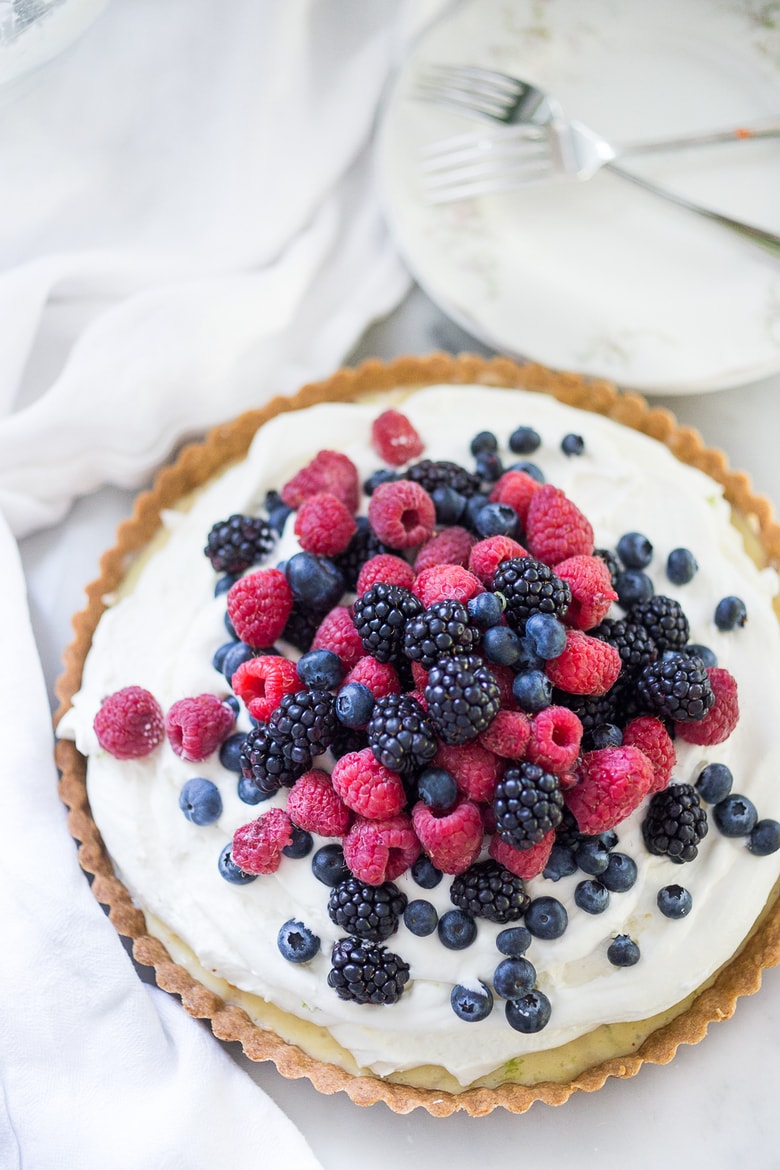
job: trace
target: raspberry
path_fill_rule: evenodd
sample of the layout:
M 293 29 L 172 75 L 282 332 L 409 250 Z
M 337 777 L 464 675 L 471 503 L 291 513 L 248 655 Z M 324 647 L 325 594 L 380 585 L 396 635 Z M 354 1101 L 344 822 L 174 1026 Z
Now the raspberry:
M 479 742 L 492 753 L 505 759 L 523 759 L 531 731 L 531 723 L 529 718 L 524 712 L 507 710 L 501 707 L 488 728 L 479 735 Z
M 435 565 L 448 564 L 467 566 L 471 549 L 474 543 L 474 536 L 461 526 L 453 525 L 433 536 L 419 549 L 414 562 L 414 572 L 418 574 Z
M 483 585 L 473 573 L 459 565 L 436 565 L 422 571 L 415 580 L 413 591 L 425 608 L 440 600 L 453 599 L 465 604 L 476 595 L 485 591 Z
M 705 716 L 697 722 L 679 722 L 674 724 L 675 733 L 687 742 L 698 745 L 707 746 L 723 742 L 733 731 L 739 719 L 738 689 L 736 681 L 729 671 L 718 667 L 710 667 L 706 671 L 715 699 L 714 704 Z
M 500 924 L 515 921 L 522 917 L 530 902 L 522 881 L 493 858 L 475 864 L 454 879 L 451 885 L 450 898 L 454 905 L 472 915 Z
M 343 850 L 346 863 L 354 876 L 371 885 L 377 885 L 396 879 L 414 864 L 420 853 L 420 844 L 408 815 L 402 814 L 382 820 L 368 820 L 358 817 L 343 840 Z
M 523 879 L 528 879 L 538 876 L 546 867 L 555 839 L 555 830 L 551 830 L 543 836 L 539 842 L 527 849 L 521 850 L 503 840 L 496 834 L 491 838 L 488 851 L 490 856 L 511 873 Z
M 283 572 L 276 568 L 260 569 L 241 578 L 232 585 L 227 594 L 227 612 L 239 639 L 254 647 L 269 647 L 283 633 L 293 606 L 293 594 Z
M 302 549 L 318 555 L 329 557 L 345 551 L 357 529 L 353 514 L 338 497 L 328 492 L 319 492 L 305 500 L 300 507 L 295 522 L 294 530 Z
M 578 630 L 568 630 L 565 649 L 560 656 L 547 662 L 546 673 L 556 687 L 571 694 L 580 695 L 602 695 L 609 691 L 618 678 L 622 666 L 619 652 L 611 645 Z
M 579 754 L 583 730 L 581 722 L 575 713 L 563 706 L 552 705 L 537 713 L 532 720 L 526 754 L 529 761 L 557 774 L 567 771 L 574 767 Z
M 556 575 L 568 583 L 573 597 L 564 618 L 567 624 L 582 630 L 590 630 L 605 618 L 612 602 L 617 601 L 618 596 L 612 585 L 609 568 L 599 557 L 578 555 L 570 557 L 555 566 Z
M 165 722 L 161 706 L 149 691 L 139 686 L 128 686 L 106 697 L 95 717 L 93 726 L 101 747 L 116 759 L 130 759 L 144 757 L 162 742 L 165 732 Z
M 284 485 L 280 494 L 285 504 L 294 509 L 298 508 L 309 498 L 321 492 L 328 492 L 339 498 L 352 514 L 356 512 L 359 501 L 359 483 L 357 469 L 350 459 L 342 453 L 329 450 L 322 450 L 303 468 Z
M 285 695 L 300 689 L 301 684 L 294 663 L 280 656 L 274 655 L 261 655 L 250 659 L 240 665 L 232 677 L 231 684 L 236 695 L 243 700 L 252 719 L 266 721 Z
M 674 745 L 662 721 L 652 716 L 639 716 L 629 721 L 623 731 L 623 746 L 631 746 L 639 748 L 648 758 L 653 768 L 655 778 L 650 792 L 661 791 L 669 782 L 676 760 L 676 754 Z
M 575 817 L 580 831 L 587 834 L 598 834 L 614 827 L 635 810 L 654 785 L 655 777 L 651 762 L 638 747 L 622 746 L 600 749 L 584 754 L 577 770 L 577 784 L 566 791 L 565 798 L 567 805 Z
M 491 491 L 490 498 L 491 502 L 505 503 L 512 507 L 517 514 L 522 525 L 525 525 L 532 496 L 534 495 L 541 485 L 525 472 L 516 470 L 509 470 L 501 476 Z
M 233 513 L 227 520 L 215 523 L 209 532 L 204 552 L 216 571 L 233 574 L 241 573 L 264 557 L 274 547 L 275 539 L 271 526 L 262 518 Z
M 204 760 L 216 750 L 231 731 L 235 721 L 234 712 L 214 694 L 203 694 L 199 696 L 178 700 L 171 706 L 165 720 L 165 732 L 175 754 L 188 761 L 195 762 Z
M 400 814 L 406 803 L 406 795 L 400 775 L 379 762 L 369 747 L 360 751 L 348 753 L 340 758 L 335 765 L 331 777 L 333 788 L 347 806 L 364 818 L 370 820 L 384 820 Z
M 352 820 L 351 811 L 335 790 L 329 774 L 319 769 L 311 769 L 296 780 L 288 795 L 286 810 L 290 818 L 298 828 L 327 837 L 341 837 L 347 832 Z
M 411 459 L 417 458 L 424 451 L 424 443 L 415 428 L 405 415 L 395 409 L 388 409 L 381 413 L 372 423 L 371 438 L 372 445 L 382 459 L 392 466 L 399 466 Z
M 338 655 L 347 671 L 351 670 L 364 654 L 363 644 L 353 622 L 351 610 L 348 606 L 338 605 L 328 612 L 320 623 L 311 644 L 311 649 L 327 649 Z
M 459 791 L 467 800 L 480 803 L 492 801 L 496 785 L 502 774 L 505 766 L 505 762 L 479 742 L 473 741 L 465 744 L 454 746 L 441 743 L 433 760 L 433 765 L 442 768 L 454 777 Z
M 594 551 L 593 530 L 588 520 L 574 503 L 568 499 L 562 491 L 550 484 L 544 484 L 533 494 L 528 511 L 525 536 L 528 547 L 534 557 L 553 566 L 568 558 L 579 555 L 590 556 Z
M 376 699 L 391 694 L 401 694 L 401 688 L 397 673 L 392 664 L 380 662 L 371 655 L 364 655 L 355 665 L 344 680 L 343 686 L 349 683 L 360 683 L 366 686 Z
M 528 556 L 527 550 L 520 544 L 512 538 L 504 535 L 496 535 L 479 541 L 472 547 L 469 557 L 468 566 L 469 570 L 478 577 L 486 587 L 491 587 L 494 574 L 499 565 L 505 561 L 522 558 Z
M 483 836 L 483 821 L 477 805 L 469 801 L 462 801 L 444 815 L 438 815 L 422 802 L 416 803 L 412 811 L 412 823 L 424 851 L 437 868 L 446 874 L 461 874 L 476 860 L 480 852 Z
M 285 810 L 273 807 L 253 821 L 238 828 L 234 834 L 231 849 L 231 859 L 240 869 L 249 874 L 270 874 L 277 870 L 281 861 L 283 848 L 290 844 L 293 836 L 291 819 Z
M 518 704 L 513 689 L 515 674 L 511 667 L 497 663 L 491 663 L 490 668 L 499 689 L 501 708 L 512 712 L 519 710 Z
M 407 480 L 399 480 L 378 485 L 370 499 L 368 510 L 369 523 L 380 540 L 393 549 L 401 549 L 417 547 L 425 543 L 432 535 L 435 525 L 435 506 L 429 494 L 420 486 Z
M 355 593 L 359 596 L 366 592 L 371 586 L 379 582 L 399 586 L 411 590 L 416 576 L 415 571 L 410 564 L 400 557 L 389 553 L 376 555 L 365 561 L 359 572 L 355 587 Z

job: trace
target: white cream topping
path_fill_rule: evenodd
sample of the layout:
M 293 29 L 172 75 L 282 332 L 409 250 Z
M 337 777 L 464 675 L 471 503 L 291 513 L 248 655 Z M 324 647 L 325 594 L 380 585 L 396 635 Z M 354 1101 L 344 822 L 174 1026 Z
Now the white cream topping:
M 709 978 L 739 947 L 778 879 L 780 856 L 754 857 L 741 839 L 723 838 L 712 821 L 695 862 L 681 866 L 647 853 L 640 834 L 645 805 L 618 827 L 618 846 L 639 864 L 639 879 L 629 892 L 612 894 L 606 912 L 592 916 L 576 908 L 573 891 L 583 872 L 555 882 L 539 877 L 526 883 L 530 896 L 553 895 L 568 909 L 569 927 L 558 941 L 534 940 L 527 954 L 552 1005 L 551 1023 L 539 1034 L 524 1036 L 508 1026 L 499 997 L 489 1018 L 476 1024 L 459 1021 L 449 1004 L 452 984 L 489 984 L 501 956 L 494 945 L 500 926 L 479 919 L 477 942 L 462 952 L 447 950 L 434 935 L 418 939 L 402 924 L 386 944 L 410 964 L 411 982 L 396 1005 L 384 1007 L 343 1002 L 327 985 L 331 945 L 342 933 L 327 916 L 328 888 L 313 877 L 309 860 L 283 859 L 278 872 L 241 887 L 227 883 L 217 870 L 217 857 L 237 827 L 259 816 L 270 805 L 247 806 L 237 797 L 236 778 L 213 757 L 201 764 L 187 764 L 164 745 L 143 761 L 118 762 L 99 748 L 91 724 L 103 696 L 133 683 L 149 688 L 166 710 L 177 698 L 207 692 L 225 695 L 226 682 L 211 664 L 214 651 L 225 641 L 224 598 L 213 598 L 215 575 L 202 550 L 210 525 L 234 512 L 259 511 L 267 489 L 280 486 L 321 447 L 343 451 L 356 463 L 362 479 L 380 464 L 370 447 L 370 425 L 381 406 L 328 404 L 275 418 L 257 434 L 247 459 L 210 484 L 186 513 L 165 514 L 169 538 L 146 564 L 130 595 L 109 607 L 96 632 L 80 691 L 59 729 L 89 757 L 88 786 L 92 811 L 118 871 L 134 897 L 189 945 L 206 969 L 304 1019 L 326 1027 L 360 1065 L 382 1076 L 423 1064 L 440 1064 L 465 1085 L 517 1056 L 558 1046 L 604 1023 L 642 1019 L 668 1009 Z M 649 438 L 590 413 L 574 411 L 542 395 L 485 388 L 441 386 L 419 391 L 402 404 L 426 444 L 425 456 L 473 465 L 468 442 L 477 430 L 494 430 L 508 463 L 507 437 L 520 423 L 534 426 L 544 442 L 531 459 L 589 516 L 598 547 L 613 548 L 624 531 L 642 531 L 655 545 L 650 572 L 658 591 L 679 599 L 691 624 L 691 641 L 706 643 L 738 681 L 742 719 L 726 743 L 705 749 L 678 742 L 674 781 L 693 783 L 705 763 L 718 760 L 733 769 L 735 790 L 754 801 L 760 816 L 780 819 L 778 705 L 780 690 L 780 630 L 770 603 L 778 583 L 773 570 L 758 570 L 745 552 L 719 485 Z M 198 774 L 217 783 L 224 807 L 218 822 L 199 828 L 186 820 L 177 804 L 182 783 Z M 277 931 L 288 918 L 297 918 L 321 937 L 321 951 L 308 965 L 289 964 L 277 950 Z M 682 883 L 693 895 L 693 911 L 683 920 L 669 921 L 656 907 L 659 887 Z M 729 593 L 743 598 L 749 615 L 745 628 L 721 633 L 712 621 L 716 602 Z M 690 547 L 700 567 L 692 582 L 676 587 L 665 576 L 666 555 L 675 547 Z M 641 959 L 632 969 L 615 968 L 605 957 L 609 942 L 619 933 L 629 934 L 640 945 Z M 407 874 L 396 881 L 409 898 L 428 898 L 441 914 L 451 907 L 448 878 L 432 891 L 421 890 Z M 573 431 L 585 437 L 585 454 L 567 458 L 559 448 L 562 436 Z M 287 557 L 298 547 L 288 531 L 268 563 Z M 284 806 L 284 791 L 270 803 Z

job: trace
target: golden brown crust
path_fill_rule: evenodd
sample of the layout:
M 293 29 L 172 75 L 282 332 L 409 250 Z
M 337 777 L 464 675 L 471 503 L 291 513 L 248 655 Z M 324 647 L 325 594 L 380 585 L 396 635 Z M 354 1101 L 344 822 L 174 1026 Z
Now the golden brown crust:
M 754 534 L 766 562 L 780 569 L 780 529 L 769 501 L 753 493 L 748 475 L 732 470 L 722 452 L 706 447 L 696 430 L 679 426 L 670 411 L 651 407 L 640 395 L 621 392 L 609 382 L 550 370 L 536 364 L 520 365 L 509 359 L 435 353 L 425 357 L 401 357 L 387 364 L 372 359 L 353 369 L 342 369 L 323 382 L 309 384 L 290 398 L 275 397 L 266 406 L 212 429 L 203 442 L 185 446 L 174 463 L 160 472 L 152 489 L 138 496 L 132 516 L 119 527 L 116 545 L 101 558 L 99 578 L 87 587 L 87 608 L 73 619 L 74 639 L 64 656 L 64 670 L 56 689 L 60 704 L 54 718 L 57 724 L 80 686 L 82 666 L 109 593 L 116 589 L 136 555 L 157 533 L 161 509 L 169 508 L 224 467 L 244 455 L 256 430 L 276 414 L 326 401 L 349 401 L 370 393 L 441 383 L 479 384 L 513 387 L 549 394 L 567 404 L 607 416 L 663 442 L 681 461 L 694 465 L 723 485 L 727 499 Z M 477 1117 L 500 1107 L 521 1114 L 536 1101 L 560 1105 L 575 1091 L 594 1092 L 609 1078 L 634 1076 L 643 1063 L 668 1063 L 680 1044 L 698 1043 L 712 1022 L 732 1016 L 738 998 L 758 990 L 764 969 L 780 962 L 780 899 L 774 902 L 743 949 L 681 1015 L 650 1034 L 635 1053 L 603 1061 L 566 1083 L 544 1082 L 529 1087 L 508 1083 L 495 1088 L 471 1088 L 458 1093 L 411 1087 L 370 1076 L 354 1076 L 338 1067 L 315 1059 L 273 1033 L 259 1028 L 243 1009 L 225 1002 L 173 961 L 162 943 L 147 932 L 145 919 L 116 875 L 90 812 L 86 788 L 86 763 L 71 741 L 60 740 L 55 755 L 61 772 L 60 795 L 69 809 L 68 825 L 79 846 L 79 864 L 94 878 L 93 889 L 120 934 L 131 939 L 136 961 L 154 968 L 158 986 L 178 996 L 191 1016 L 208 1019 L 218 1039 L 239 1042 L 250 1060 L 272 1060 L 285 1078 L 307 1077 L 323 1094 L 345 1091 L 357 1105 L 370 1105 L 382 1101 L 398 1114 L 421 1108 L 438 1117 L 462 1110 Z

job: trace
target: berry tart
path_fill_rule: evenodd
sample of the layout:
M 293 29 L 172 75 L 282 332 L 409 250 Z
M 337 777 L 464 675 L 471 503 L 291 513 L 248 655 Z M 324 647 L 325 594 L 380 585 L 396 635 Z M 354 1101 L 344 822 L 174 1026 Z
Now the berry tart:
M 780 529 L 746 480 L 667 413 L 605 384 L 498 359 L 435 356 L 365 364 L 238 419 L 185 450 L 140 500 L 92 586 L 59 684 L 58 755 L 71 827 L 95 892 L 142 963 L 221 1039 L 240 1041 L 249 1056 L 365 1105 L 381 1099 L 396 1111 L 523 1111 L 536 1099 L 556 1104 L 699 1040 L 778 959 L 780 629 L 776 605 Z

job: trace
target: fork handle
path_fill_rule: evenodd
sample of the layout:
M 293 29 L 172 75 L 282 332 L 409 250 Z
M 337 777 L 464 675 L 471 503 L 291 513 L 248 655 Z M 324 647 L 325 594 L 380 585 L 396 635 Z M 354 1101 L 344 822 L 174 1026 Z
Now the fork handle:
M 780 136 L 780 119 L 776 118 L 762 122 L 720 130 L 708 131 L 682 135 L 673 138 L 667 137 L 620 144 L 616 149 L 621 156 L 636 154 L 662 153 L 672 150 L 690 147 L 711 145 L 739 141 L 750 141 Z
M 666 188 L 649 181 L 611 162 L 607 162 L 606 169 L 652 194 L 656 195 L 734 231 L 773 254 L 776 258 L 780 259 L 780 236 L 768 231 L 729 216 L 722 214 L 688 199 Z

